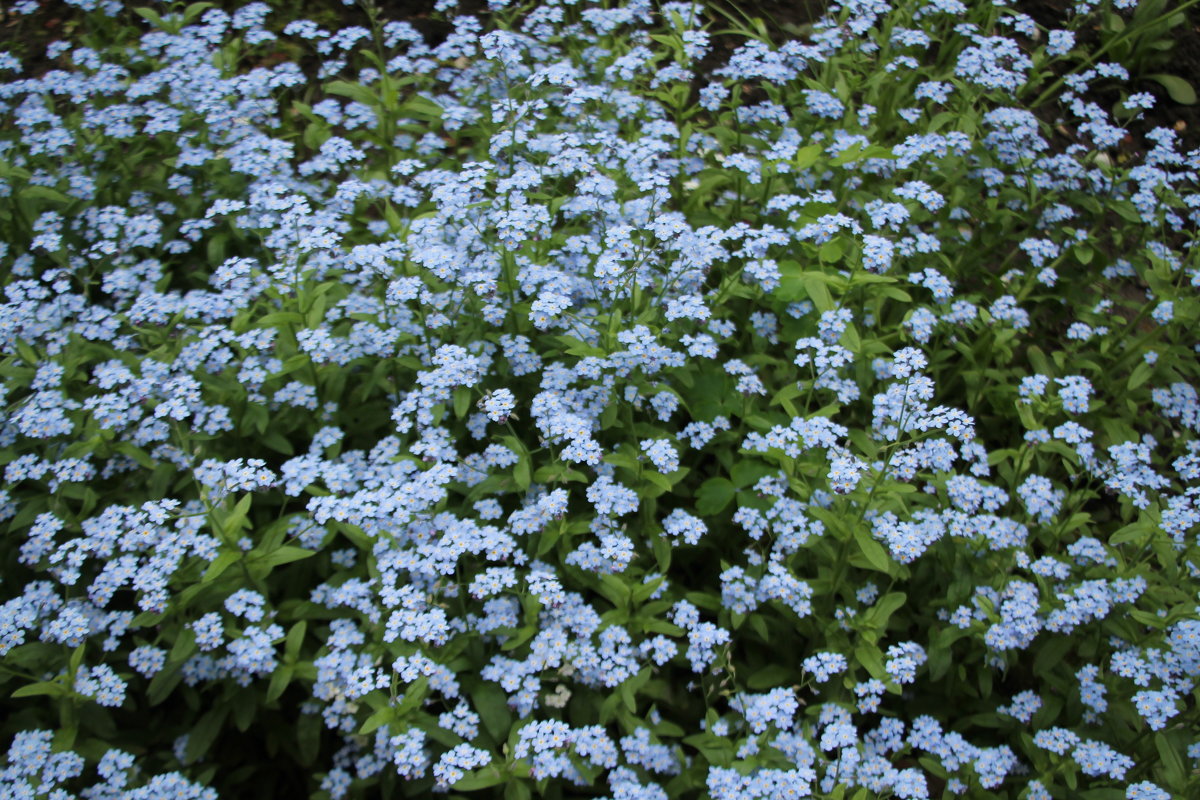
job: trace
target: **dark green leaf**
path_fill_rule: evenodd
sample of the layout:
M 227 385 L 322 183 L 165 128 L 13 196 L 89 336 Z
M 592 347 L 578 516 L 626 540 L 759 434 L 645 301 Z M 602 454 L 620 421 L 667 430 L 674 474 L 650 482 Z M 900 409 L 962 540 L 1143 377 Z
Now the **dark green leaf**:
M 229 711 L 228 706 L 217 706 L 206 712 L 198 721 L 189 734 L 184 759 L 184 763 L 191 763 L 201 758 L 206 754 L 220 732 L 223 723 Z
M 708 516 L 716 515 L 724 510 L 735 495 L 735 487 L 727 478 L 711 478 L 700 485 L 696 491 L 696 496 L 695 510 L 699 515 Z

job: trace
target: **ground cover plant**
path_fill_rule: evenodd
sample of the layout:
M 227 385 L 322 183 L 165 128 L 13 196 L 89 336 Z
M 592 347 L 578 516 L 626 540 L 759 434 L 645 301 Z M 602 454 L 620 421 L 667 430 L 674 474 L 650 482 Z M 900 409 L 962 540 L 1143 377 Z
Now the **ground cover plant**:
M 86 23 L 27 63 L 0 54 L 0 261 L 3 271 L 0 449 L 0 798 L 428 797 L 683 799 L 1052 798 L 1162 800 L 1200 796 L 1200 613 L 1197 187 L 1200 153 L 1141 115 L 1192 90 L 1163 60 L 1162 29 L 1187 23 L 1192 3 L 1078 0 L 1051 29 L 1004 2 L 843 2 L 794 37 L 691 2 L 491 4 L 484 15 L 438 3 L 449 33 L 434 39 L 366 4 L 366 25 L 328 29 L 257 1 L 226 10 L 202 3 L 129 9 L 109 0 L 74 0 Z M 716 37 L 737 42 L 729 57 L 700 70 Z

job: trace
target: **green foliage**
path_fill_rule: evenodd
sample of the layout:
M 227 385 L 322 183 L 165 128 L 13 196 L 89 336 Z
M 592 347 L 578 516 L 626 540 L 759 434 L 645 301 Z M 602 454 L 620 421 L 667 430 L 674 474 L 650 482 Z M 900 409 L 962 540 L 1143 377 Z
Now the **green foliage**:
M 0 525 L 0 732 L 12 741 L 3 789 L 113 796 L 501 797 L 738 798 L 1162 798 L 1197 794 L 1199 426 L 1196 153 L 1159 129 L 1149 153 L 1123 151 L 1124 129 L 1155 98 L 1124 94 L 1111 114 L 1091 103 L 1126 71 L 1184 104 L 1196 98 L 1164 45 L 1194 1 L 1085 4 L 1052 31 L 1007 5 L 840 5 L 786 45 L 757 17 L 688 4 L 491 4 L 488 16 L 444 19 L 434 42 L 367 3 L 338 31 L 245 5 L 230 17 L 209 2 L 124 9 L 97 1 L 48 73 L 4 83 L 0 148 L 0 252 L 7 302 L 0 311 Z M 715 67 L 713 41 L 733 47 Z

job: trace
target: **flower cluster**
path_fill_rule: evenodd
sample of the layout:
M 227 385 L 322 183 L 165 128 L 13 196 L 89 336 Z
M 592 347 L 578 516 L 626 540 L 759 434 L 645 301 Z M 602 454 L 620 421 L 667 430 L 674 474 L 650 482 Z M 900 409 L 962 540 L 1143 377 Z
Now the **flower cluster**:
M 572 796 L 604 786 L 613 798 L 986 797 L 1195 797 L 1200 656 L 1200 299 L 1200 157 L 1188 131 L 1153 126 L 1165 97 L 1182 92 L 1151 46 L 1156 13 L 1122 0 L 1030 15 L 983 2 L 835 3 L 803 30 L 734 31 L 698 1 L 491 3 L 471 14 L 444 0 L 419 24 L 389 19 L 386 3 L 300 20 L 260 2 L 128 10 L 106 0 L 78 0 L 48 49 L 0 54 L 0 525 L 0 679 L 7 693 L 0 795 L 101 798 L 253 796 Z M 44 22 L 38 3 L 18 2 L 11 24 Z

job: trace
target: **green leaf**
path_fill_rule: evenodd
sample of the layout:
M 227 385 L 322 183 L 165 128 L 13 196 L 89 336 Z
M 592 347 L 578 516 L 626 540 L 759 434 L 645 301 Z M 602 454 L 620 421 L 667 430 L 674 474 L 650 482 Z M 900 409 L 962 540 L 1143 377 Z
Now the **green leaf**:
M 538 558 L 549 552 L 553 548 L 560 538 L 564 527 L 561 523 L 547 526 L 538 536 L 538 542 L 535 554 Z
M 264 566 L 270 568 L 308 558 L 316 554 L 315 551 L 295 546 L 283 546 L 261 557 L 254 562 L 256 566 Z
M 239 501 L 231 512 L 221 520 L 220 525 L 222 532 L 229 536 L 236 536 L 242 528 L 247 517 L 252 500 L 252 495 L 247 492 Z
M 527 490 L 531 484 L 531 475 L 530 460 L 528 454 L 522 454 L 517 464 L 514 468 L 514 480 L 518 488 L 523 491 Z
M 1138 521 L 1123 527 L 1110 536 L 1108 540 L 1109 544 L 1114 546 L 1126 543 L 1134 543 L 1141 544 L 1156 530 L 1152 524 L 1144 521 Z
M 204 11 L 215 6 L 210 2 L 194 2 L 187 6 L 183 14 L 183 20 L 186 25 L 195 19 Z
M 696 499 L 695 509 L 697 513 L 703 516 L 715 515 L 723 511 L 734 497 L 735 493 L 735 488 L 731 481 L 725 478 L 717 477 L 708 480 L 701 484 L 696 491 Z
M 455 415 L 459 420 L 465 418 L 471 408 L 472 392 L 469 387 L 457 387 L 453 393 L 453 403 Z
M 1136 609 L 1131 609 L 1128 613 L 1131 618 L 1153 629 L 1162 629 L 1166 627 L 1166 619 L 1153 613 Z
M 1177 751 L 1163 733 L 1155 733 L 1155 743 L 1166 778 L 1167 785 L 1174 787 L 1182 787 L 1187 781 L 1187 771 L 1184 764 Z
M 745 489 L 764 477 L 776 474 L 778 470 L 774 467 L 756 459 L 744 459 L 736 463 L 730 473 L 733 485 L 739 489 Z
M 138 628 L 151 627 L 158 624 L 165 618 L 166 614 L 152 611 L 145 611 L 138 614 L 130 623 L 130 627 L 136 629 Z
M 440 119 L 444 113 L 442 107 L 433 101 L 419 95 L 414 95 L 406 100 L 399 108 L 399 115 L 408 116 L 426 120 Z
M 504 741 L 509 731 L 513 717 L 507 705 L 507 697 L 503 690 L 495 684 L 490 682 L 482 682 L 469 692 L 476 712 L 479 714 L 485 730 L 497 741 Z
M 654 618 L 644 620 L 642 624 L 643 632 L 648 633 L 662 634 L 670 636 L 679 637 L 686 634 L 686 630 L 663 619 Z
M 119 442 L 114 444 L 114 450 L 131 458 L 144 468 L 149 469 L 154 469 L 157 463 L 144 450 L 129 442 Z
M 1154 367 L 1143 361 L 1138 364 L 1131 373 L 1127 382 L 1127 390 L 1132 391 L 1138 388 L 1144 384 L 1151 378 L 1154 372 Z
M 793 165 L 797 168 L 803 170 L 815 164 L 824 149 L 821 144 L 812 144 L 798 149 L 792 161 Z
M 184 10 L 184 23 L 185 25 L 200 16 L 200 13 L 207 11 L 214 5 L 209 2 L 194 2 Z
M 168 653 L 167 664 L 177 664 L 187 660 L 196 650 L 195 633 L 191 627 L 184 627 L 175 637 L 175 641 Z
M 728 767 L 733 763 L 735 754 L 732 741 L 707 732 L 702 734 L 693 735 L 683 739 L 684 743 L 695 747 L 709 764 L 720 767 Z
M 666 476 L 654 470 L 647 470 L 642 473 L 643 479 L 654 485 L 658 490 L 658 492 L 642 492 L 643 496 L 651 497 L 655 497 L 670 491 L 673 485 L 670 479 Z
M 318 295 L 305 317 L 305 324 L 307 328 L 314 329 L 318 327 L 324 318 L 324 314 L 327 302 L 327 294 Z
M 289 665 L 285 665 L 277 668 L 272 675 L 266 694 L 266 701 L 269 703 L 279 698 L 286 689 L 294 675 L 295 671 L 294 667 Z
M 387 706 L 375 712 L 363 723 L 358 732 L 359 735 L 367 735 L 372 733 L 385 724 L 393 722 L 396 715 L 395 709 L 390 706 Z
M 635 605 L 639 606 L 643 603 L 662 585 L 666 577 L 661 575 L 642 584 L 633 589 L 632 594 L 632 600 Z
M 636 473 L 638 469 L 638 461 L 636 457 L 624 452 L 605 454 L 602 460 L 607 463 L 626 469 L 632 472 Z
M 629 678 L 619 686 L 619 691 L 626 708 L 632 713 L 636 713 L 637 709 L 636 695 L 649 679 L 651 675 L 651 667 L 644 667 L 635 675 Z
M 822 313 L 833 309 L 835 304 L 824 279 L 820 273 L 812 272 L 804 272 L 798 277 L 809 297 L 818 311 Z
M 173 662 L 169 659 L 168 665 L 154 676 L 147 688 L 146 697 L 151 706 L 161 703 L 174 689 L 181 681 L 183 676 L 181 671 L 182 659 Z M 190 633 L 190 628 L 184 630 Z
M 499 785 L 509 779 L 494 765 L 490 765 L 474 771 L 452 785 L 457 791 L 472 791 Z
M 659 570 L 664 573 L 669 569 L 671 561 L 672 551 L 672 545 L 662 533 L 651 534 L 651 545 L 656 564 Z
M 653 34 L 649 37 L 654 41 L 666 45 L 678 53 L 682 53 L 682 42 L 678 37 L 670 35 L 660 34 Z
M 881 628 L 885 628 L 893 613 L 904 605 L 908 596 L 902 592 L 894 592 L 886 595 L 877 602 L 867 613 L 864 618 L 867 624 Z
M 307 629 L 307 622 L 304 620 L 299 620 L 289 631 L 285 640 L 285 659 L 293 661 L 297 658 Z
M 260 431 L 260 441 L 265 445 L 276 451 L 289 456 L 294 454 L 294 449 L 289 441 L 282 436 L 279 432 L 275 431 L 264 432 Z
M 1057 637 L 1045 642 L 1038 653 L 1034 660 L 1033 667 L 1034 674 L 1041 676 L 1046 674 L 1048 670 L 1055 668 L 1072 649 L 1075 645 L 1074 640 L 1069 637 Z
M 248 691 L 241 691 L 227 707 L 231 710 L 235 725 L 239 731 L 246 732 L 254 721 L 258 707 L 257 699 Z
M 800 396 L 804 393 L 796 382 L 790 382 L 785 385 L 771 397 L 769 404 L 773 406 L 780 406 L 792 416 L 796 416 L 797 412 L 794 405 L 790 402 Z
M 9 179 L 16 178 L 20 180 L 30 180 L 31 174 L 27 170 L 14 166 L 8 162 L 0 161 L 0 178 Z
M 198 721 L 189 734 L 185 752 L 184 763 L 192 763 L 206 754 L 219 733 L 229 710 L 229 706 L 222 705 L 213 708 L 206 712 Z
M 861 337 L 858 332 L 856 326 L 852 324 L 848 324 L 842 338 L 846 346 L 851 352 L 856 354 L 861 352 L 862 346 Z
M 632 593 L 630 588 L 625 581 L 613 575 L 599 575 L 598 592 L 617 608 L 628 608 Z
M 67 688 L 62 683 L 51 681 L 29 684 L 17 689 L 9 697 L 16 698 L 38 696 L 62 697 L 69 693 Z
M 588 477 L 582 472 L 569 468 L 564 464 L 558 463 L 541 467 L 534 472 L 533 479 L 539 483 L 579 482 L 588 483 Z
M 333 81 L 325 85 L 325 92 L 343 96 L 374 108 L 379 105 L 379 98 L 372 92 L 362 85 L 345 81 Z
M 250 403 L 247 407 L 242 419 L 241 426 L 244 429 L 253 429 L 256 433 L 260 435 L 265 431 L 269 421 L 269 415 L 266 407 L 255 403 Z
M 394 707 L 398 718 L 402 718 L 421 706 L 430 693 L 428 676 L 422 675 L 410 684 L 406 690 L 400 703 Z
M 516 650 L 530 640 L 537 632 L 537 628 L 533 625 L 526 625 L 516 630 L 515 634 L 501 645 L 501 650 L 506 651 Z
M 830 163 L 835 166 L 839 166 L 847 164 L 857 160 L 862 156 L 863 146 L 860 142 L 855 142 L 848 147 L 836 156 Z
M 928 652 L 928 670 L 930 679 L 936 681 L 941 679 L 952 665 L 951 656 L 951 648 L 954 642 L 969 635 L 968 631 L 954 627 L 940 630 L 934 638 L 933 643 Z
M 1186 80 L 1178 76 L 1167 74 L 1154 74 L 1147 77 L 1163 86 L 1173 101 L 1182 105 L 1194 105 L 1197 101 L 1197 95 L 1191 84 Z
M 159 14 L 150 8 L 142 7 L 132 9 L 134 12 L 161 30 L 171 32 L 171 29 Z
M 299 747 L 300 759 L 301 763 L 307 765 L 311 764 L 315 761 L 320 749 L 320 742 L 323 726 L 323 720 L 321 714 L 301 714 L 296 724 L 297 743 Z
M 1107 206 L 1125 220 L 1135 225 L 1143 225 L 1144 223 L 1140 214 L 1132 203 L 1127 201 L 1114 202 L 1110 201 Z
M 854 531 L 854 538 L 861 552 L 870 568 L 886 573 L 890 573 L 892 569 L 892 562 L 887 552 L 879 542 L 872 538 L 868 531 L 862 527 L 857 527 Z
M 749 677 L 747 681 L 748 688 L 756 691 L 790 685 L 795 682 L 798 676 L 795 667 L 786 667 L 780 664 L 771 664 L 759 670 Z
M 277 312 L 263 316 L 255 321 L 256 327 L 260 329 L 284 327 L 289 324 L 299 325 L 304 323 L 304 317 L 297 312 L 288 311 L 284 312 Z
M 879 648 L 869 644 L 862 644 L 855 648 L 854 653 L 857 663 L 865 668 L 872 677 L 885 682 L 889 681 L 890 677 L 884 667 Z
M 69 205 L 71 202 L 71 197 L 59 191 L 49 187 L 38 185 L 30 185 L 23 188 L 18 192 L 18 196 L 22 199 L 37 199 L 49 201 L 58 205 Z
M 16 346 L 18 353 L 25 362 L 32 366 L 39 366 L 42 362 L 36 350 L 23 340 L 17 339 Z
M 826 243 L 819 249 L 818 256 L 821 261 L 830 264 L 839 261 L 844 254 L 844 245 L 841 239 L 833 239 Z
M 84 644 L 79 644 L 73 651 L 69 661 L 68 670 L 69 674 L 76 675 L 82 663 L 86 648 Z
M 885 296 L 903 303 L 912 303 L 912 297 L 906 291 L 894 286 L 885 285 L 874 290 Z
M 532 794 L 527 782 L 522 780 L 510 780 L 508 784 L 505 788 L 504 800 L 531 800 Z

